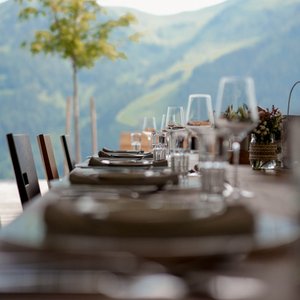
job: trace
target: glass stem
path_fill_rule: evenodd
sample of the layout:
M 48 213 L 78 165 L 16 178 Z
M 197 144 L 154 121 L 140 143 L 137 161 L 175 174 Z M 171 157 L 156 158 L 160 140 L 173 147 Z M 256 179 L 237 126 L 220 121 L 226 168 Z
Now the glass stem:
M 238 168 L 240 156 L 240 143 L 236 141 L 235 140 L 232 144 L 233 155 L 234 171 L 234 179 L 233 184 L 234 182 L 234 188 L 238 188 Z
M 153 149 L 152 148 L 152 140 L 153 142 L 152 137 L 151 135 L 149 138 L 148 136 L 148 141 L 149 149 L 150 153 Z

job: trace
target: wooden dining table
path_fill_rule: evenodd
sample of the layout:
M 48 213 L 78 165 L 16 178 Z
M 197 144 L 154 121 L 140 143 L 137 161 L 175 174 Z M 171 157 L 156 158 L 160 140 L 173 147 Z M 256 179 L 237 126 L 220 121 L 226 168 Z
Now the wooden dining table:
M 282 169 L 274 171 L 254 171 L 247 165 L 238 166 L 240 187 L 253 192 L 253 197 L 239 199 L 240 203 L 253 212 L 257 223 L 253 238 L 244 240 L 237 235 L 233 237 L 204 236 L 192 244 L 185 238 L 173 244 L 178 249 L 164 253 L 163 258 L 153 255 L 141 255 L 116 246 L 115 241 L 105 244 L 97 237 L 90 240 L 83 237 L 74 241 L 66 236 L 57 240 L 49 239 L 44 217 L 45 211 L 49 204 L 57 201 L 57 197 L 67 190 L 73 189 L 67 178 L 55 183 L 51 189 L 42 196 L 34 198 L 17 218 L 0 230 L 0 299 L 216 299 L 295 300 L 300 298 L 300 248 L 298 223 L 300 202 L 300 194 L 292 171 Z M 189 188 L 189 182 L 181 183 L 174 193 L 184 201 L 199 193 L 198 188 Z M 147 197 L 165 197 L 172 192 L 172 187 L 169 192 L 163 189 Z M 198 175 L 192 173 L 187 180 L 191 183 L 200 180 Z M 232 178 L 233 167 L 228 165 L 227 176 L 230 183 Z M 161 245 L 151 246 L 163 249 L 164 239 L 161 239 Z M 191 251 L 187 251 L 187 247 L 196 247 Z M 64 218 L 59 221 L 64 223 Z

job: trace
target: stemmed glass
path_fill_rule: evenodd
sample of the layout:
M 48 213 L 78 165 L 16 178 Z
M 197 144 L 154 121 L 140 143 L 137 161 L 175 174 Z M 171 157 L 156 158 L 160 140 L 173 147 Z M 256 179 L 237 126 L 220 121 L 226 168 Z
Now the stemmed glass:
M 171 170 L 181 175 L 184 183 L 187 177 L 189 166 L 188 145 L 187 140 L 188 136 L 186 128 L 185 129 L 184 111 L 182 106 L 169 106 L 167 110 L 166 119 L 166 131 L 168 132 L 169 142 L 168 146 L 170 161 Z
M 198 169 L 201 180 L 201 187 L 202 191 L 200 197 L 201 199 L 206 200 L 214 199 L 223 200 L 224 183 L 225 177 L 226 159 L 224 154 L 225 146 L 224 141 L 223 141 L 214 125 L 214 119 L 211 96 L 207 94 L 193 94 L 189 96 L 186 117 L 186 127 L 192 135 L 192 139 L 196 139 L 198 143 L 196 148 L 198 153 Z M 222 201 L 218 201 L 221 209 L 222 205 Z M 214 200 L 212 203 L 216 203 Z
M 131 145 L 134 151 L 140 151 L 141 149 L 141 133 L 139 132 L 132 132 L 130 136 L 131 140 Z
M 167 108 L 166 123 L 166 128 L 171 130 L 182 129 L 184 126 L 184 111 L 182 106 L 170 106 Z
M 156 131 L 156 118 L 154 117 L 149 117 L 145 116 L 143 120 L 143 124 L 142 129 L 143 134 L 147 136 L 148 144 L 150 151 L 152 147 L 152 136 Z
M 204 133 L 214 126 L 214 120 L 211 96 L 207 94 L 193 94 L 189 96 L 186 115 L 186 125 L 188 129 L 199 137 L 199 134 Z
M 223 136 L 227 136 L 232 142 L 233 158 L 235 168 L 234 172 L 233 191 L 233 198 L 237 199 L 243 196 L 245 197 L 251 195 L 246 191 L 241 190 L 238 185 L 238 168 L 240 152 L 240 142 L 246 137 L 250 131 L 256 127 L 258 120 L 257 102 L 256 101 L 254 81 L 251 77 L 222 77 L 219 83 L 216 107 L 215 122 L 218 129 Z
M 166 124 L 166 114 L 163 114 L 161 119 L 160 132 L 163 132 L 165 128 Z
M 184 111 L 182 106 L 170 106 L 167 108 L 166 121 L 166 130 L 169 134 L 169 155 L 176 148 L 174 136 L 174 134 L 173 134 L 175 130 L 180 130 L 184 129 L 185 122 L 184 121 Z

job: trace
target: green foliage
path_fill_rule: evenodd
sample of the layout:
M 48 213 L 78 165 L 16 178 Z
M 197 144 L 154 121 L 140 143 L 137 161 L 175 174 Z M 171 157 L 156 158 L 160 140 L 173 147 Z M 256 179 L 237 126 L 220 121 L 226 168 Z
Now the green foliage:
M 71 60 L 73 66 L 80 68 L 86 67 L 89 68 L 93 67 L 96 60 L 103 56 L 110 59 L 125 58 L 125 54 L 117 49 L 115 45 L 109 41 L 109 37 L 113 30 L 119 27 L 127 27 L 137 19 L 131 14 L 126 14 L 115 20 L 109 20 L 99 23 L 96 18 L 105 11 L 98 5 L 96 0 L 41 0 L 37 1 L 29 0 L 17 0 L 22 7 L 26 3 L 31 6 L 23 7 L 20 11 L 19 16 L 21 20 L 27 20 L 33 17 L 35 18 L 41 16 L 48 18 L 50 22 L 48 29 L 36 31 L 33 40 L 30 44 L 30 49 L 33 54 L 37 54 L 41 52 L 48 53 L 58 53 L 62 58 Z M 29 45 L 25 41 L 24 46 Z
M 21 6 L 26 3 L 30 6 L 22 7 L 19 16 L 20 20 L 26 20 L 40 16 L 46 17 L 49 21 L 48 29 L 38 30 L 35 32 L 33 41 L 30 44 L 30 49 L 33 54 L 44 53 L 58 53 L 63 59 L 67 59 L 71 62 L 73 73 L 73 108 L 74 130 L 74 137 L 76 148 L 76 156 L 75 161 L 79 162 L 81 158 L 80 140 L 79 119 L 78 82 L 77 73 L 80 68 L 90 68 L 94 66 L 96 60 L 103 56 L 113 60 L 120 58 L 126 58 L 125 53 L 118 50 L 115 44 L 110 42 L 109 38 L 113 30 L 119 27 L 127 27 L 136 20 L 132 14 L 125 14 L 116 19 L 110 19 L 100 22 L 96 19 L 103 11 L 96 0 L 21 0 L 17 0 Z M 27 43 L 23 41 L 22 46 L 26 47 Z
M 237 110 L 235 110 L 233 109 L 233 105 L 229 105 L 224 113 L 224 118 L 225 118 L 231 121 L 248 121 L 250 118 L 248 106 L 246 104 L 242 104 L 244 105 L 238 107 Z

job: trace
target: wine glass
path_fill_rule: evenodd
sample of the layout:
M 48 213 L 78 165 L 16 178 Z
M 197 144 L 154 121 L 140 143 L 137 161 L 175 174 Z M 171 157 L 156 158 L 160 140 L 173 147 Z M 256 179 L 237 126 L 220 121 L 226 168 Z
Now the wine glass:
M 176 147 L 176 140 L 174 135 L 174 131 L 177 130 L 183 130 L 185 122 L 184 121 L 184 111 L 182 106 L 169 106 L 167 109 L 166 120 L 166 124 L 165 128 L 168 133 L 169 137 L 169 154 L 171 154 Z
M 186 125 L 189 131 L 196 135 L 199 139 L 199 134 L 203 133 L 207 133 L 214 125 L 214 120 L 211 96 L 207 94 L 192 94 L 189 96 L 186 114 Z
M 182 106 L 170 106 L 167 108 L 166 121 L 166 130 L 168 133 L 168 151 L 169 153 L 171 170 L 181 175 L 185 181 L 188 171 L 189 163 L 189 157 L 187 151 L 187 132 L 185 126 L 184 111 Z
M 136 151 L 140 151 L 141 149 L 141 133 L 139 132 L 132 132 L 130 135 L 131 141 L 131 145 L 133 150 Z
M 166 114 L 163 114 L 161 119 L 160 132 L 163 132 L 164 128 L 165 130 L 166 120 Z
M 222 77 L 219 83 L 216 107 L 216 113 L 215 118 L 216 126 L 223 136 L 227 136 L 231 140 L 233 153 L 234 170 L 233 193 L 232 198 L 237 199 L 242 196 L 245 197 L 252 195 L 249 192 L 241 190 L 238 185 L 238 168 L 240 152 L 240 142 L 246 137 L 250 131 L 256 127 L 258 120 L 258 114 L 254 82 L 251 77 L 236 77 Z
M 149 117 L 145 116 L 143 120 L 143 124 L 142 129 L 143 134 L 147 136 L 148 144 L 150 151 L 152 147 L 152 136 L 156 131 L 156 118 L 154 117 Z
M 178 129 L 182 129 L 184 126 L 184 111 L 182 106 L 170 106 L 167 108 L 166 123 L 166 128 L 171 130 Z
M 186 120 L 186 127 L 191 134 L 191 143 L 196 146 L 198 154 L 198 169 L 201 180 L 201 199 L 206 200 L 212 199 L 216 200 L 217 199 L 222 200 L 224 187 L 225 173 L 227 162 L 225 154 L 225 145 L 221 137 L 220 139 L 218 130 L 214 126 L 214 119 L 211 96 L 207 94 L 193 94 L 189 96 L 187 107 Z

